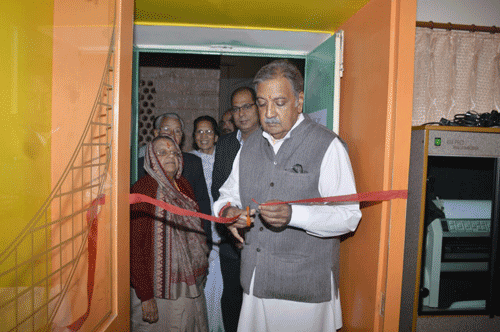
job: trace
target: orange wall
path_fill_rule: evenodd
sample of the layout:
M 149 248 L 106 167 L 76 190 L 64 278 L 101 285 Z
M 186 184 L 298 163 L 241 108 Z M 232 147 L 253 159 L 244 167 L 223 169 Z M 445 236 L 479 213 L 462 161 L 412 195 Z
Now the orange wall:
M 402 1 L 372 0 L 340 27 L 345 32 L 344 75 L 341 82 L 340 136 L 347 141 L 359 192 L 407 188 L 409 160 L 413 74 L 413 58 L 416 0 Z M 363 216 L 356 233 L 343 241 L 341 248 L 341 295 L 344 317 L 344 331 L 396 331 L 399 318 L 399 300 L 401 283 L 406 203 L 403 199 L 362 205 Z
M 56 187 L 75 150 L 78 146 L 98 96 L 103 94 L 99 87 L 105 71 L 114 25 L 116 11 L 118 23 L 122 23 L 122 1 L 108 0 L 97 1 L 79 0 L 72 1 L 54 0 L 54 8 L 52 126 L 52 186 Z M 86 229 L 85 214 L 77 211 L 87 208 L 91 200 L 101 193 L 106 194 L 106 204 L 100 211 L 99 218 L 96 267 L 93 299 L 89 317 L 82 327 L 82 331 L 100 330 L 111 324 L 118 324 L 124 328 L 110 330 L 127 330 L 129 318 L 129 273 L 122 274 L 118 277 L 118 273 L 128 269 L 128 248 L 117 247 L 119 234 L 121 243 L 128 243 L 128 226 L 125 222 L 122 229 L 117 227 L 118 221 L 116 211 L 116 186 L 113 179 L 116 172 L 116 151 L 110 151 L 103 147 L 82 148 L 75 161 L 75 166 L 104 163 L 108 154 L 112 156 L 111 165 L 105 178 L 103 191 L 98 187 L 83 190 L 79 188 L 101 182 L 98 176 L 104 167 L 83 168 L 72 170 L 62 183 L 62 192 L 76 192 L 64 197 L 60 203 L 57 198 L 52 205 L 52 219 L 56 220 L 62 216 L 73 216 L 53 226 L 52 246 Z M 87 277 L 88 273 L 87 250 L 84 250 L 70 284 L 65 300 L 58 313 L 66 314 L 65 324 L 73 322 L 87 310 Z M 76 236 L 74 241 L 69 241 L 52 253 L 52 270 L 57 271 L 66 262 L 75 257 L 83 237 Z M 118 142 L 115 134 L 118 130 L 117 121 L 119 101 L 115 99 L 114 111 L 106 111 L 105 107 L 99 108 L 99 114 L 113 114 L 115 118 L 111 130 L 102 129 L 92 131 L 84 143 L 105 143 L 107 139 L 105 132 L 113 132 L 113 142 Z M 132 53 L 132 42 L 133 2 L 126 5 L 126 53 Z M 55 274 L 51 284 L 54 289 L 71 277 L 70 268 L 65 268 L 62 274 Z M 117 71 L 124 60 L 118 58 L 121 52 L 115 47 L 115 80 L 118 76 Z M 127 103 L 123 114 L 130 114 L 130 93 L 124 92 Z M 109 84 L 114 84 L 113 94 L 118 98 L 120 85 L 112 80 Z M 124 126 L 128 133 L 123 142 L 128 148 L 129 121 Z M 103 118 L 95 117 L 93 121 L 106 122 Z M 121 38 L 120 27 L 114 32 Z M 125 68 L 131 67 L 131 57 L 128 64 Z M 123 89 L 130 91 L 130 84 Z M 120 269 L 117 262 L 124 266 Z M 128 151 L 122 154 L 124 158 Z
M 113 287 L 113 316 L 105 323 L 106 331 L 128 331 L 130 319 L 130 284 L 129 219 L 129 207 L 128 198 L 130 190 L 130 144 L 131 122 L 132 76 L 133 25 L 134 5 L 132 1 L 124 0 L 117 0 L 117 31 L 115 73 L 115 103 L 114 134 L 113 141 L 115 142 L 112 153 L 114 157 L 113 162 L 112 180 L 114 185 L 112 197 L 113 232 L 114 234 L 113 249 L 116 253 L 116 258 L 113 262 L 113 273 L 112 277 Z
M 53 88 L 52 96 L 53 102 L 52 125 L 52 186 L 56 184 L 69 161 L 82 135 L 97 94 L 104 68 L 111 37 L 114 6 L 114 0 L 97 1 L 75 0 L 70 2 L 63 0 L 54 0 Z
M 56 0 L 54 11 L 54 28 L 53 109 L 52 117 L 53 129 L 57 134 L 53 137 L 52 146 L 53 150 L 52 180 L 55 185 L 67 164 L 81 136 L 98 92 L 97 88 L 103 75 L 113 24 L 115 28 L 114 74 L 113 91 L 114 96 L 112 129 L 113 141 L 111 154 L 112 158 L 108 177 L 105 184 L 106 206 L 102 209 L 99 219 L 99 241 L 97 245 L 96 279 L 93 300 L 90 315 L 81 330 L 129 331 L 129 231 L 128 221 L 129 215 L 128 195 L 129 191 L 130 130 L 132 65 L 133 20 L 134 2 L 125 0 L 106 0 L 98 1 L 78 0 L 70 3 L 66 1 Z M 86 276 L 87 270 L 86 257 L 82 257 L 75 277 L 76 281 L 70 290 L 72 319 L 80 316 L 86 310 Z M 59 212 L 55 208 L 53 214 Z
M 394 109 L 393 124 L 392 186 L 397 189 L 408 189 L 408 180 L 411 130 L 411 122 L 413 103 L 414 61 L 416 12 L 417 0 L 405 1 L 399 2 L 392 15 L 392 24 L 396 33 L 394 40 L 394 51 L 395 55 L 393 77 L 393 85 L 396 91 L 392 99 L 392 107 Z M 399 200 L 392 203 L 389 226 L 387 233 L 387 278 L 385 286 L 386 295 L 385 306 L 384 331 L 398 331 L 403 268 L 406 213 L 406 201 Z

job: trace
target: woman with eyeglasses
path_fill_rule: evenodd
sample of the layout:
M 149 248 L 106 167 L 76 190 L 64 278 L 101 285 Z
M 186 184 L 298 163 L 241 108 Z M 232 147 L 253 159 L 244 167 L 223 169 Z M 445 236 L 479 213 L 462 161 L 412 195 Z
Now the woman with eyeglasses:
M 209 272 L 205 289 L 209 326 L 210 332 L 224 332 L 220 302 L 223 288 L 222 275 L 220 270 L 219 249 L 220 237 L 217 232 L 214 223 L 212 223 L 211 242 L 211 249 L 209 257 Z M 219 137 L 217 122 L 213 117 L 205 115 L 195 119 L 193 129 L 193 146 L 194 150 L 189 152 L 200 157 L 202 161 L 203 169 L 204 174 L 211 205 L 213 204 L 213 199 L 211 194 L 212 174 L 215 156 L 216 143 Z
M 201 220 L 197 217 L 182 216 L 171 213 L 163 209 L 147 203 L 131 204 L 130 226 L 131 321 L 131 331 L 208 331 L 206 303 L 203 287 L 206 280 L 208 264 L 208 247 Z M 181 175 L 183 162 L 181 150 L 173 138 L 169 136 L 159 136 L 147 145 L 144 167 L 147 173 L 131 187 L 131 193 L 139 193 L 187 210 L 197 211 L 198 207 L 193 191 L 187 180 Z

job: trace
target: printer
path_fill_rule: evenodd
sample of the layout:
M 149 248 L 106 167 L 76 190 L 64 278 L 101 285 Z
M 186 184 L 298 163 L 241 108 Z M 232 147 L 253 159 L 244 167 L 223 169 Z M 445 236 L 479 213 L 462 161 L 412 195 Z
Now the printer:
M 489 268 L 491 253 L 491 238 L 490 231 L 491 227 L 492 201 L 486 200 L 447 200 L 438 198 L 432 202 L 444 212 L 445 217 L 432 220 L 426 227 L 423 271 L 422 304 L 423 310 L 427 307 L 434 309 L 452 310 L 475 309 L 485 309 L 489 288 Z

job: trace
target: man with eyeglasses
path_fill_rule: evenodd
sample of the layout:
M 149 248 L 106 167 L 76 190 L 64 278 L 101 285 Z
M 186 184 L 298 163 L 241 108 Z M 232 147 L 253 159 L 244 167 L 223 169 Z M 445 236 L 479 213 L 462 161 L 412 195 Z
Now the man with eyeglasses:
M 190 153 L 182 152 L 184 162 L 183 165 L 182 175 L 186 178 L 194 191 L 195 197 L 201 212 L 211 216 L 211 206 L 202 166 L 202 162 L 200 158 Z M 182 148 L 182 144 L 184 140 L 184 124 L 180 116 L 175 113 L 165 113 L 158 116 L 155 120 L 153 133 L 155 137 L 162 135 L 167 135 L 173 137 L 176 143 Z M 144 165 L 145 145 L 139 150 L 138 167 L 138 179 L 145 175 Z M 212 242 L 211 235 L 210 221 L 203 220 L 203 226 L 207 236 L 207 240 L 209 244 Z
M 255 91 L 249 87 L 241 87 L 232 92 L 231 96 L 232 112 L 233 119 L 238 130 L 229 134 L 222 136 L 217 143 L 212 179 L 212 196 L 215 202 L 219 197 L 219 189 L 224 183 L 231 172 L 232 168 L 233 162 L 240 148 L 249 137 L 260 127 L 258 111 L 256 105 L 256 98 Z M 225 226 L 219 226 L 217 229 L 221 235 L 222 241 L 220 247 L 220 254 L 221 270 L 223 278 L 223 292 L 221 302 L 222 313 L 225 332 L 232 332 L 237 330 L 239 316 L 242 300 L 242 294 L 243 290 L 240 283 L 240 249 L 237 248 L 234 239 Z
M 232 163 L 240 147 L 243 143 L 260 125 L 258 111 L 256 105 L 256 95 L 254 89 L 247 87 L 241 87 L 232 92 L 231 98 L 232 109 L 231 109 L 234 122 L 238 130 L 220 138 L 217 144 L 217 148 L 215 158 L 213 179 L 212 186 L 212 194 L 215 202 L 219 196 L 219 189 L 226 180 L 230 173 L 232 168 Z

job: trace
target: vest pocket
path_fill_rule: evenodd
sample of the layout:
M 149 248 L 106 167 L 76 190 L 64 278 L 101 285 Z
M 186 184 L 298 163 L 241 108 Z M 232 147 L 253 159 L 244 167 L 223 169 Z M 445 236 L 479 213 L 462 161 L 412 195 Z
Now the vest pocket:
M 283 185 L 278 186 L 282 188 L 287 188 L 286 193 L 287 197 L 286 200 L 296 200 L 305 198 L 304 193 L 318 193 L 318 176 L 314 174 L 308 173 L 303 174 L 299 174 L 283 171 L 282 176 L 283 181 Z M 306 198 L 311 198 L 315 196 L 311 196 Z
M 258 258 L 264 260 L 265 264 L 260 264 L 256 271 L 254 293 L 258 297 L 282 299 L 301 302 L 309 302 L 316 303 L 329 301 L 331 298 L 331 264 L 326 260 L 320 259 L 320 257 L 285 254 L 271 254 Z

